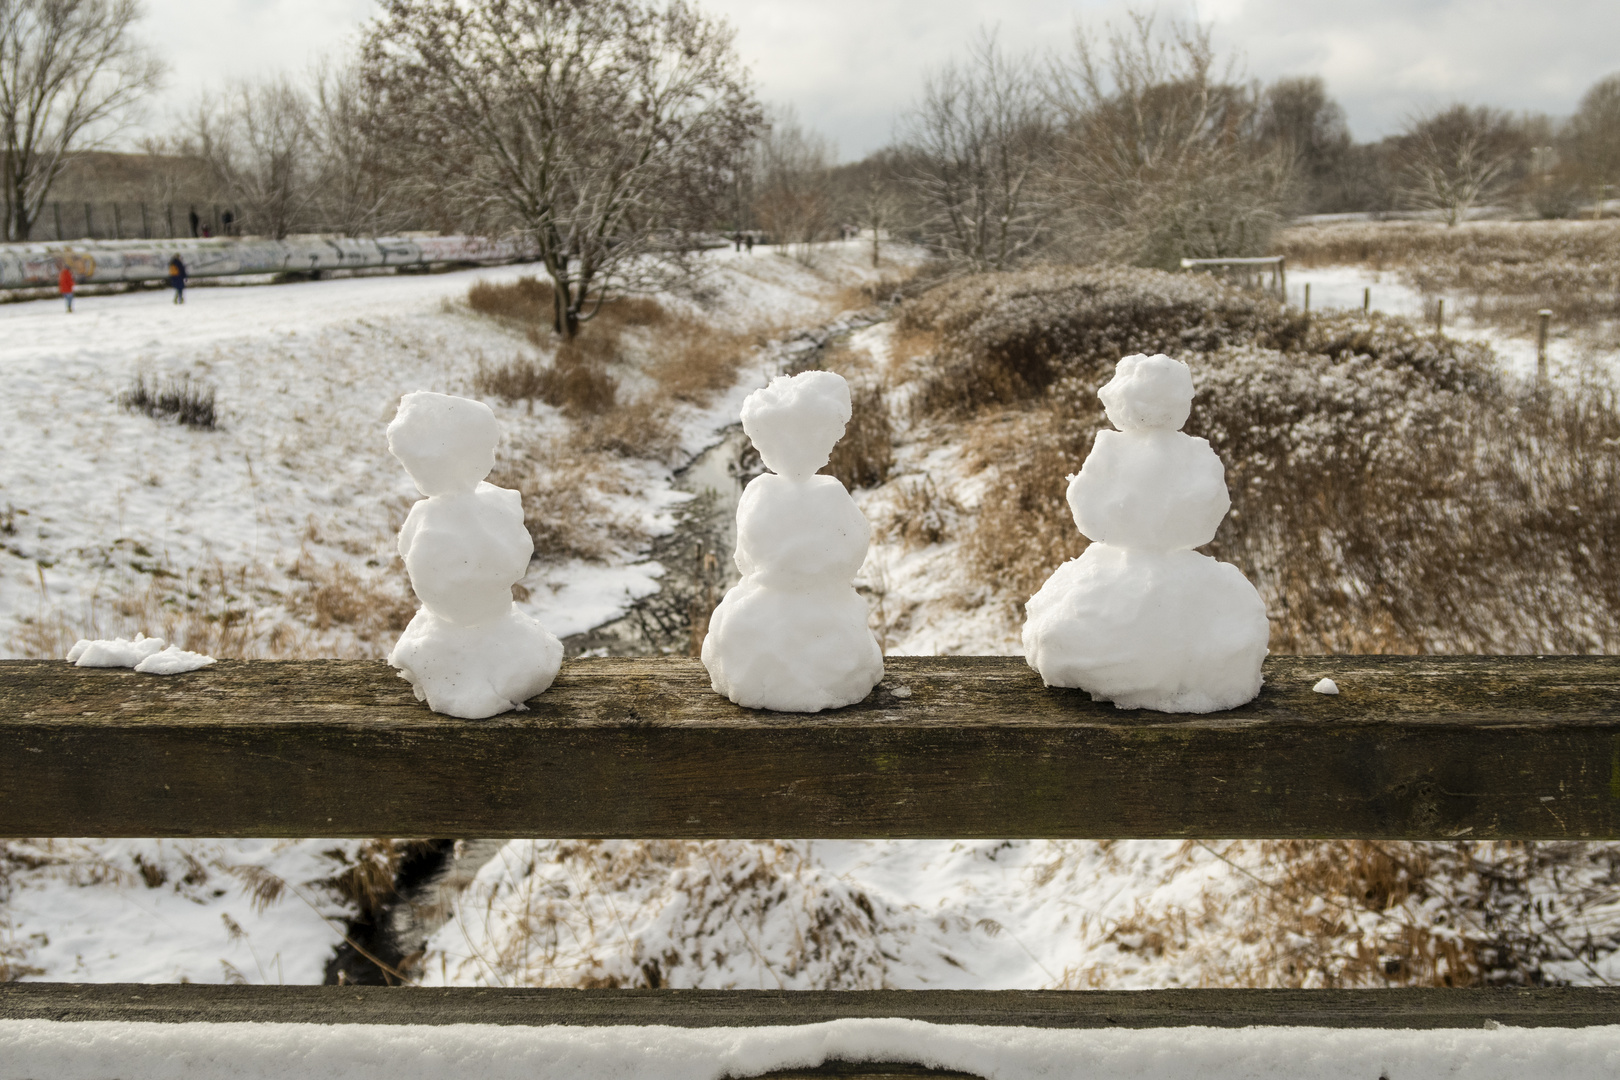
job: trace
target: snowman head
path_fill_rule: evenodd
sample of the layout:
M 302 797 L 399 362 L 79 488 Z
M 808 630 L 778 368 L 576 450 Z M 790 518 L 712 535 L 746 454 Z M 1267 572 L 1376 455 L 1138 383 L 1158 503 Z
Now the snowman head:
M 492 410 L 480 401 L 423 391 L 405 395 L 387 431 L 390 452 L 402 463 L 425 497 L 473 490 L 493 468 L 500 433 Z
M 1161 354 L 1152 356 L 1138 354 L 1123 358 L 1118 363 L 1114 377 L 1098 391 L 1109 420 L 1121 431 L 1146 430 L 1179 430 L 1189 417 L 1193 393 L 1193 381 L 1187 365 Z
M 834 372 L 806 371 L 794 376 L 778 376 L 767 386 L 749 395 L 741 409 L 743 429 L 758 450 L 766 466 L 782 476 L 800 480 L 807 479 L 827 464 L 830 454 L 852 415 L 850 390 L 845 380 Z

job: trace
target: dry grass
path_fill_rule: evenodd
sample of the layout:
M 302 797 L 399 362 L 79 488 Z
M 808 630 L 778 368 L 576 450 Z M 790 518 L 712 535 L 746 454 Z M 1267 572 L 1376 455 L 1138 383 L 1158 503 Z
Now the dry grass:
M 628 511 L 634 490 L 622 457 L 602 450 L 578 449 L 557 441 L 535 441 L 505 451 L 488 479 L 492 484 L 521 492 L 526 525 L 535 544 L 535 558 L 542 562 L 560 562 L 575 558 L 599 562 L 634 552 L 649 538 L 645 526 Z
M 906 552 L 950 540 L 964 514 L 963 506 L 948 492 L 942 491 L 928 475 L 901 478 L 893 486 L 888 517 L 880 524 L 879 533 L 884 538 L 897 540 Z
M 1278 251 L 1298 266 L 1361 265 L 1376 270 L 1398 270 L 1414 286 L 1429 294 L 1448 294 L 1465 299 L 1464 308 L 1475 320 L 1526 335 L 1535 332 L 1537 311 L 1549 309 L 1559 329 L 1592 327 L 1620 317 L 1620 220 L 1585 222 L 1475 222 L 1451 228 L 1423 223 L 1355 223 L 1290 229 L 1281 235 Z
M 1594 964 L 1620 948 L 1615 883 L 1620 874 L 1620 846 L 1569 843 L 1310 841 L 1188 843 L 1155 875 L 1118 864 L 1119 848 L 1106 842 L 1095 846 L 1119 873 L 1134 870 L 1149 898 L 1124 919 L 1081 928 L 1098 946 L 1095 962 L 1063 973 L 1061 988 L 1084 989 L 1114 985 L 1120 972 L 1204 986 L 1314 988 L 1533 986 L 1575 981 L 1604 983 Z M 1044 879 L 1083 871 L 1097 853 L 1089 844 L 1057 844 L 1057 857 L 1040 871 Z M 1194 894 L 1180 886 L 1153 893 L 1187 875 L 1202 876 L 1206 883 Z M 1226 873 L 1209 873 L 1224 862 Z
M 803 989 L 884 987 L 887 960 L 880 937 L 881 903 L 820 870 L 802 841 L 519 841 L 503 850 L 504 873 L 498 882 L 485 877 L 460 901 L 462 923 L 472 928 L 472 954 L 453 971 L 446 956 L 438 958 L 448 976 L 501 985 L 648 988 L 738 984 Z
M 385 571 L 373 576 L 363 576 L 347 564 L 319 562 L 306 548 L 288 571 L 288 577 L 307 586 L 293 595 L 288 605 L 291 612 L 319 633 L 342 627 L 360 643 L 374 647 L 378 656 L 385 655 L 416 612 L 418 602 L 410 589 L 402 561 L 395 557 Z

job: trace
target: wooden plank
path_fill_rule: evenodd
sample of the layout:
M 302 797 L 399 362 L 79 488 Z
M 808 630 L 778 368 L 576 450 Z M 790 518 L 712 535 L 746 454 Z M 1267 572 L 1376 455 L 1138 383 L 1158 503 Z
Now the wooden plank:
M 1273 657 L 1258 701 L 1228 712 L 1197 717 L 1119 711 L 1075 691 L 1050 690 L 1017 658 L 890 658 L 886 682 L 862 705 L 810 717 L 739 710 L 712 692 L 700 663 L 685 659 L 603 659 L 572 662 L 528 711 L 476 722 L 432 715 L 381 662 L 229 662 L 167 679 L 44 661 L 0 661 L 0 836 L 306 836 L 760 838 L 783 837 L 1282 837 L 1620 839 L 1620 657 Z M 1340 683 L 1338 697 L 1310 691 L 1324 674 Z
M 1620 1023 L 1620 988 L 1295 990 L 1193 989 L 1130 991 L 742 991 L 286 986 L 232 986 L 189 984 L 70 984 L 21 982 L 0 985 L 0 1019 L 38 1019 L 58 1021 L 255 1022 L 330 1024 L 666 1025 L 681 1027 L 743 1027 L 810 1024 L 845 1018 L 899 1017 L 939 1024 L 1066 1028 L 1309 1026 L 1340 1028 L 1479 1028 L 1490 1022 L 1523 1027 L 1578 1027 Z

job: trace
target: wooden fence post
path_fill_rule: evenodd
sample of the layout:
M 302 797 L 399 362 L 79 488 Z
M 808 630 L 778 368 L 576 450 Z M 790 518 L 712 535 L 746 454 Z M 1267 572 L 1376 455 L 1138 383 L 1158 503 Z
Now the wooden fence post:
M 1310 310 L 1311 296 L 1311 285 L 1307 281 L 1303 288 L 1303 309 L 1304 313 L 1308 314 Z
M 1363 308 L 1364 314 L 1370 313 L 1370 286 L 1364 288 L 1364 299 Z
M 1444 298 L 1442 297 L 1437 300 L 1436 315 L 1436 327 L 1437 333 L 1443 332 L 1444 324 Z
M 1538 381 L 1545 383 L 1548 376 L 1547 353 L 1547 345 L 1550 320 L 1553 313 L 1550 309 L 1541 309 L 1538 314 L 1537 373 Z

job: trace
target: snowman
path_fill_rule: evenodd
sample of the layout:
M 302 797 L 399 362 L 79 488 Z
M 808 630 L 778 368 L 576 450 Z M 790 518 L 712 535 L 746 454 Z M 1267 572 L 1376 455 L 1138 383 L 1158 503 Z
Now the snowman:
M 387 431 L 389 447 L 426 497 L 414 504 L 399 534 L 398 548 L 421 606 L 387 659 L 433 711 L 474 720 L 523 707 L 523 701 L 548 689 L 559 669 L 563 649 L 558 639 L 513 604 L 511 588 L 525 573 L 534 547 L 524 524 L 520 493 L 483 482 L 494 465 L 499 433 L 493 411 L 481 402 L 429 392 L 405 394 Z
M 1028 603 L 1023 639 L 1026 658 L 1048 686 L 1078 687 L 1121 708 L 1144 708 L 1167 712 L 1204 713 L 1237 707 L 1259 694 L 1270 627 L 1261 597 L 1237 568 L 1191 550 L 1211 541 L 1230 506 L 1223 465 L 1206 441 L 1180 432 L 1192 408 L 1193 384 L 1188 366 L 1162 355 L 1122 358 L 1111 381 L 1098 392 L 1117 431 L 1101 430 L 1080 472 L 1071 478 L 1066 497 L 1080 531 L 1093 541 L 1081 556 L 1061 566 Z
M 715 610 L 700 654 L 716 692 L 745 707 L 794 712 L 814 712 L 860 702 L 883 677 L 883 657 L 867 621 L 867 606 L 851 584 L 866 555 L 870 534 L 868 523 L 838 478 L 819 474 L 851 416 L 851 398 L 847 382 L 834 372 L 808 371 L 791 377 L 779 376 L 745 400 L 741 413 L 742 426 L 770 470 L 749 483 L 738 505 L 735 561 L 742 577 Z

